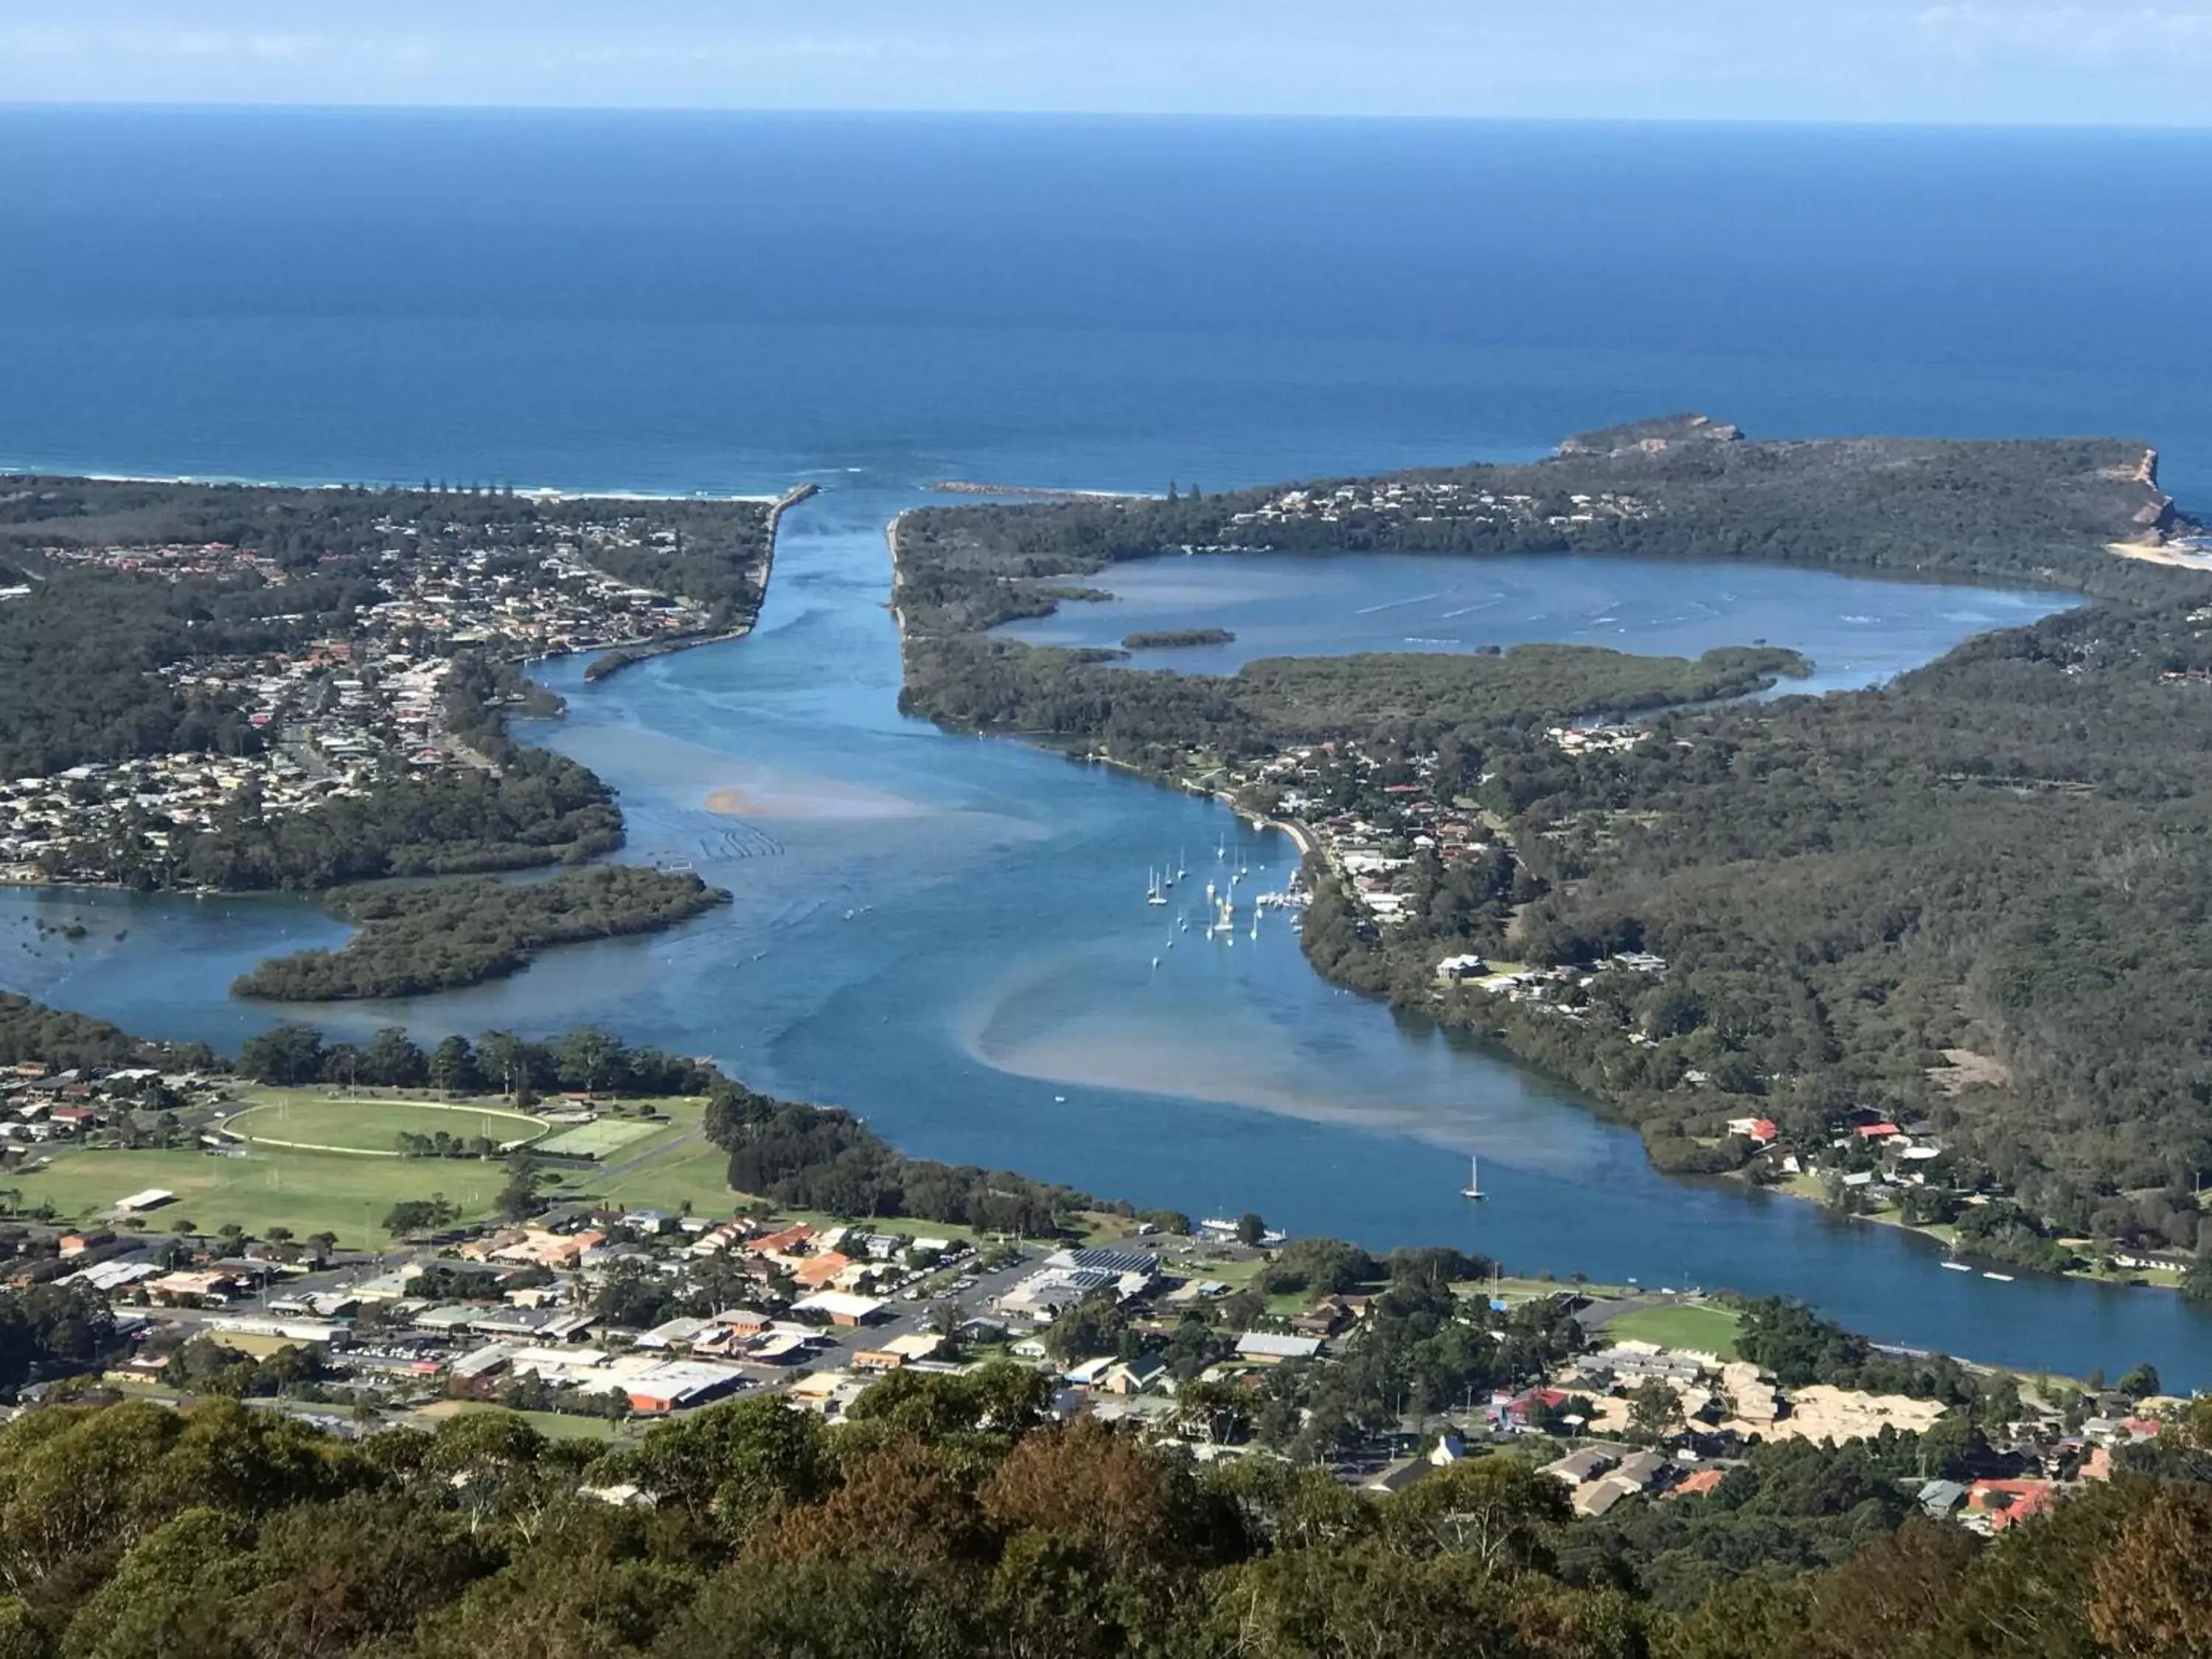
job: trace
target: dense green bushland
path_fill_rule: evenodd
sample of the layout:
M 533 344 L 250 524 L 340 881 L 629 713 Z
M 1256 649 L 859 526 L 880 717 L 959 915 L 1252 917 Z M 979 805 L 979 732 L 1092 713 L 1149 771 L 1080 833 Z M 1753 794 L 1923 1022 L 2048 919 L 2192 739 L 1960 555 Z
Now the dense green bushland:
M 260 963 L 233 986 L 237 994 L 294 1001 L 413 996 L 474 984 L 516 972 L 547 945 L 659 930 L 728 901 L 727 891 L 707 887 L 696 874 L 604 865 L 523 883 L 478 877 L 421 886 L 380 886 L 338 895 L 333 907 L 360 927 L 356 934 L 337 951 L 307 951 Z
M 144 1066 L 189 1067 L 206 1063 L 213 1055 L 203 1044 L 160 1044 L 135 1036 L 107 1022 L 82 1014 L 49 1007 L 13 993 L 0 991 L 0 1064 L 39 1061 L 58 1069 L 88 1067 L 104 1069 Z
M 2201 1588 L 2212 1571 L 2212 1491 L 2179 1468 L 2124 1476 L 1984 1543 L 1961 1529 L 1911 1519 L 1898 1484 L 1912 1448 L 1769 1448 L 1709 1494 L 1577 1523 L 1561 1484 L 1506 1453 L 1440 1469 L 1395 1498 L 1357 1494 L 1326 1474 L 1263 1460 L 1202 1465 L 1089 1419 L 1062 1426 L 1044 1419 L 1045 1379 L 1003 1364 L 957 1377 L 902 1373 L 872 1389 L 840 1428 L 771 1398 L 726 1405 L 652 1430 L 634 1450 L 544 1439 L 519 1417 L 491 1410 L 459 1417 L 430 1434 L 390 1430 L 355 1443 L 217 1395 L 179 1412 L 143 1403 L 43 1408 L 0 1429 L 0 1641 L 10 1655 L 178 1659 L 377 1655 L 381 1659 L 629 1659 L 1139 1655 L 1318 1659 L 1373 1653 L 1430 1659 L 1933 1659 L 2019 1650 L 2023 1626 L 2050 1659 L 2197 1655 L 2212 1638 Z M 645 1495 L 636 1505 L 592 1496 L 621 1485 Z

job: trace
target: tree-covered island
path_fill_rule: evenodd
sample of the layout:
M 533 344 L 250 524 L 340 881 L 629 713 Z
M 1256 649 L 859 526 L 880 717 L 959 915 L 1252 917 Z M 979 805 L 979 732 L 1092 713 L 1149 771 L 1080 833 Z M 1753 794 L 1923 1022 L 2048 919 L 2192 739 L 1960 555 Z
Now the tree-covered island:
M 306 1001 L 411 997 L 472 985 L 518 972 L 544 948 L 554 945 L 658 931 L 729 902 L 726 890 L 708 887 L 696 875 L 621 866 L 599 866 L 521 884 L 476 876 L 430 884 L 383 886 L 344 890 L 334 896 L 331 907 L 361 929 L 337 951 L 310 950 L 264 962 L 234 982 L 234 994 L 277 1000 Z
M 1499 1041 L 1637 1124 L 1662 1168 L 1741 1174 L 1856 1212 L 1926 1226 L 1974 1255 L 2036 1266 L 2173 1275 L 2200 1246 L 2198 1187 L 2212 1162 L 2211 1030 L 2203 1018 L 2212 979 L 2212 589 L 2199 531 L 2157 487 L 2154 454 L 2121 441 L 1964 443 L 1908 439 L 1760 443 L 1697 416 L 1587 434 L 1534 465 L 1436 470 L 1212 495 L 930 509 L 896 528 L 908 709 L 956 725 L 1044 735 L 1304 826 L 1304 949 L 1329 977 Z M 1740 558 L 2076 589 L 2093 602 L 2027 628 L 1983 636 L 1884 689 L 1813 699 L 1716 702 L 1788 670 L 1783 653 L 1715 653 L 1692 665 L 1548 647 L 1479 657 L 1386 656 L 1255 662 L 1231 677 L 1129 673 L 985 631 L 1033 608 L 1038 586 L 1159 554 L 1316 549 Z
M 1232 643 L 1236 637 L 1234 631 L 1210 627 L 1180 629 L 1140 630 L 1125 635 L 1121 642 L 1124 647 L 1132 650 L 1145 649 L 1184 648 Z
M 781 502 L 596 499 L 455 487 L 303 489 L 24 477 L 0 479 L 0 563 L 21 575 L 0 605 L 0 880 L 115 884 L 135 888 L 319 890 L 358 882 L 578 864 L 621 847 L 623 819 L 606 787 L 577 763 L 514 740 L 508 718 L 557 715 L 562 705 L 520 672 L 528 659 L 612 647 L 655 651 L 744 630 L 758 609 Z M 434 899 L 447 922 L 472 906 L 474 939 L 515 940 L 515 899 L 481 880 Z M 623 903 L 624 932 L 674 919 L 683 907 Z M 475 952 L 486 972 L 513 970 L 504 949 Z M 449 955 L 433 980 L 448 985 L 462 957 Z M 388 962 L 373 982 L 399 983 Z

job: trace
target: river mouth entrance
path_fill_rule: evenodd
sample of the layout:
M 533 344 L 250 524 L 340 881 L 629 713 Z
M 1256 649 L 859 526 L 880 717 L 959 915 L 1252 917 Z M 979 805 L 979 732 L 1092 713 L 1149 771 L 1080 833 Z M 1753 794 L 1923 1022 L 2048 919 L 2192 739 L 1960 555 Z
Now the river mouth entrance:
M 2175 1297 L 2024 1277 L 2005 1286 L 1941 1271 L 1926 1242 L 1735 1188 L 1658 1176 L 1637 1140 L 1525 1069 L 1319 981 L 1280 914 L 1224 941 L 1180 926 L 1206 883 L 1242 868 L 1251 892 L 1284 884 L 1297 861 L 1286 836 L 1251 829 L 1224 807 L 1020 744 L 950 734 L 896 714 L 899 664 L 883 525 L 923 498 L 908 486 L 857 477 L 787 515 L 770 599 L 750 638 L 658 659 L 587 688 L 580 660 L 546 665 L 544 681 L 569 699 L 569 714 L 524 733 L 591 766 L 621 792 L 634 860 L 687 861 L 736 902 L 668 934 L 556 949 L 514 979 L 417 1001 L 270 1011 L 231 1002 L 219 989 L 252 961 L 333 932 L 317 912 L 285 902 L 27 892 L 0 894 L 0 979 L 152 1035 L 199 1037 L 227 1046 L 288 1012 L 356 1036 L 398 1021 L 419 1036 L 602 1023 L 638 1042 L 716 1056 L 757 1088 L 849 1107 L 915 1154 L 1011 1170 L 1196 1214 L 1255 1209 L 1297 1232 L 1340 1234 L 1376 1247 L 1442 1242 L 1497 1255 L 1519 1270 L 1793 1294 L 1880 1338 L 2066 1370 L 2149 1356 L 2179 1378 L 2212 1376 L 2212 1340 Z M 2042 596 L 1877 582 L 1815 572 L 1606 560 L 1607 608 L 1642 650 L 1699 650 L 1749 629 L 1816 656 L 1836 617 L 1911 605 L 1925 644 L 2057 608 Z M 1481 1152 L 1490 1200 L 1477 1212 L 1457 1196 L 1465 1152 Z M 1152 872 L 1186 871 L 1169 906 L 1145 902 Z M 85 938 L 64 945 L 55 929 L 87 917 Z

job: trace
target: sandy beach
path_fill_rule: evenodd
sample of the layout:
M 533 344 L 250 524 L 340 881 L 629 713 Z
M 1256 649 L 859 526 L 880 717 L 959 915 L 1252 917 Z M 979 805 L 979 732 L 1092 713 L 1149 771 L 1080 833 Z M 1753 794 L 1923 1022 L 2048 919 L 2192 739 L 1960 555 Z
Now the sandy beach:
M 2172 567 L 2202 571 L 2212 571 L 2212 555 L 2188 552 L 2164 544 L 2148 542 L 2113 542 L 2106 544 L 2107 551 L 2122 557 Z

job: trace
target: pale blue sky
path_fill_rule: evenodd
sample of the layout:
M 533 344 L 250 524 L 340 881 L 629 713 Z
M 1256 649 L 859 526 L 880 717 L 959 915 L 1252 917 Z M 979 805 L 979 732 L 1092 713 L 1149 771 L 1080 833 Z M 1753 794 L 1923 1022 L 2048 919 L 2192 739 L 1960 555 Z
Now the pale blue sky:
M 1348 114 L 2212 125 L 2212 0 L 0 0 L 0 101 L 428 104 Z

